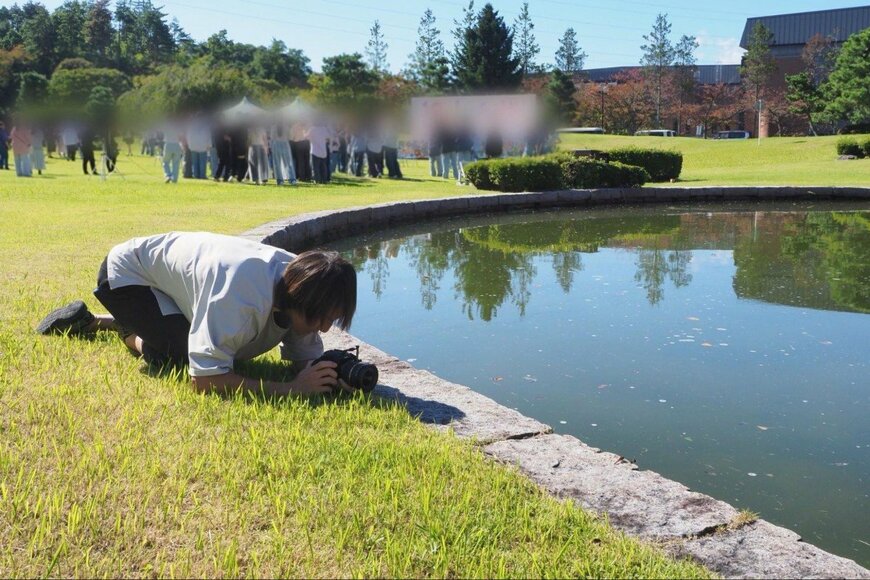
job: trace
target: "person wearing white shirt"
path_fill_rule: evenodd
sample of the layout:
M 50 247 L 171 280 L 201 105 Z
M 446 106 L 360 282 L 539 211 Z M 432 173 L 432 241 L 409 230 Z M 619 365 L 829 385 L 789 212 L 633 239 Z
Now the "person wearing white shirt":
M 231 236 L 202 232 L 173 232 L 132 239 L 111 248 L 99 271 L 94 294 L 110 314 L 94 316 L 81 300 L 52 311 L 35 329 L 41 334 L 85 335 L 101 330 L 118 330 L 126 346 L 150 364 L 167 367 L 188 366 L 194 387 L 198 392 L 228 394 L 239 391 L 269 396 L 326 393 L 339 383 L 334 362 L 309 363 L 324 354 L 319 332 L 327 332 L 334 324 L 347 330 L 356 310 L 356 273 L 352 265 L 335 252 L 313 251 L 295 255 L 274 247 Z M 235 361 L 254 358 L 280 345 L 282 359 L 292 361 L 299 374 L 289 382 L 258 381 L 235 374 Z
M 206 169 L 209 151 L 212 147 L 212 141 L 211 130 L 203 118 L 195 116 L 189 126 L 186 134 L 187 146 L 190 152 L 191 168 L 191 177 L 195 179 L 203 179 L 207 178 Z

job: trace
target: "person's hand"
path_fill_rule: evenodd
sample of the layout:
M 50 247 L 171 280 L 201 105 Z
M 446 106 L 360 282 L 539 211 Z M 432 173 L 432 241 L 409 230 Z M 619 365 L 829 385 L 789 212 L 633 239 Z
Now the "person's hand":
M 329 394 L 338 381 L 336 369 L 336 363 L 329 361 L 322 361 L 313 365 L 310 363 L 304 367 L 290 383 L 290 391 L 293 393 L 306 395 L 319 394 Z

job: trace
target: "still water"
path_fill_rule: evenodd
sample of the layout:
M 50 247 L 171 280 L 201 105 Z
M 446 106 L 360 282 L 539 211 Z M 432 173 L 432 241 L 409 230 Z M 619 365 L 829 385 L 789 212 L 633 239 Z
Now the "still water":
M 437 222 L 341 242 L 340 248 L 360 272 L 359 304 L 353 330 L 361 339 L 446 379 L 463 384 L 589 444 L 634 459 L 641 468 L 650 469 L 800 533 L 808 542 L 870 565 L 870 226 L 870 205 L 746 205 L 543 212 Z

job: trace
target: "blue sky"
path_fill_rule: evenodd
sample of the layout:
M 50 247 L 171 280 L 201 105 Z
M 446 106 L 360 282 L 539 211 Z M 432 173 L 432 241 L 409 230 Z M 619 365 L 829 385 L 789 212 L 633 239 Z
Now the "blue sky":
M 433 9 L 445 46 L 452 46 L 453 19 L 459 17 L 467 1 L 457 0 L 267 0 L 245 1 L 213 0 L 153 0 L 180 23 L 195 39 L 202 40 L 221 29 L 226 29 L 233 40 L 256 44 L 268 44 L 273 37 L 284 41 L 288 46 L 303 49 L 315 70 L 319 70 L 323 57 L 345 52 L 363 52 L 374 20 L 380 20 L 388 45 L 388 62 L 392 71 L 402 69 L 414 47 L 420 17 L 427 7 Z M 673 28 L 674 41 L 683 34 L 696 35 L 700 44 L 697 54 L 699 64 L 739 63 L 741 53 L 738 44 L 747 17 L 867 5 L 867 0 L 856 2 L 832 0 L 732 0 L 728 1 L 656 0 L 528 0 L 540 49 L 539 62 L 552 63 L 558 40 L 567 27 L 573 27 L 578 34 L 581 46 L 588 55 L 586 68 L 637 64 L 641 54 L 642 36 L 648 32 L 659 12 L 667 13 Z M 521 8 L 522 0 L 494 0 L 493 5 L 510 25 Z M 51 10 L 62 2 L 50 0 L 43 3 Z M 475 0 L 475 7 L 481 7 L 485 1 Z

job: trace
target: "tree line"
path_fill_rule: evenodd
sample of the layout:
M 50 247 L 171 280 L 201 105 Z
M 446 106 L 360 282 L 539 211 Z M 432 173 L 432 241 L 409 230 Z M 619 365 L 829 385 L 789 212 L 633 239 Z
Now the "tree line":
M 447 49 L 433 11 L 427 8 L 419 21 L 417 45 L 399 72 L 391 72 L 387 59 L 388 41 L 378 20 L 372 24 L 369 40 L 360 52 L 324 57 L 320 73 L 314 73 L 304 52 L 275 38 L 266 46 L 234 42 L 223 29 L 201 42 L 194 41 L 178 22 L 149 0 L 118 0 L 112 9 L 109 0 L 68 0 L 52 11 L 36 1 L 0 8 L 0 113 L 22 108 L 59 115 L 102 114 L 117 108 L 142 115 L 189 111 L 248 96 L 264 104 L 285 102 L 298 95 L 317 103 L 349 107 L 401 103 L 418 94 L 456 94 L 526 90 L 541 93 L 552 114 L 562 122 L 601 125 L 613 132 L 629 132 L 643 126 L 660 126 L 673 121 L 680 132 L 691 126 L 725 125 L 761 99 L 773 124 L 788 116 L 805 118 L 813 132 L 820 124 L 868 117 L 868 87 L 855 86 L 854 78 L 866 78 L 868 40 L 836 55 L 825 40 L 814 39 L 806 72 L 789 81 L 788 94 L 774 94 L 768 87 L 773 70 L 769 50 L 769 31 L 756 29 L 742 68 L 742 87 L 697 84 L 694 36 L 685 36 L 673 41 L 667 14 L 660 14 L 644 39 L 640 68 L 622 74 L 605 86 L 584 82 L 582 71 L 587 56 L 573 27 L 564 31 L 551 64 L 543 63 L 527 1 L 511 24 L 488 2 L 479 8 L 470 0 L 452 26 L 452 49 Z

